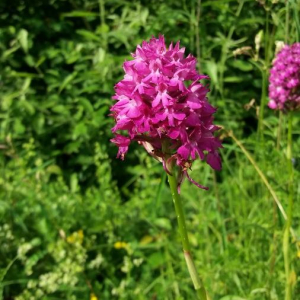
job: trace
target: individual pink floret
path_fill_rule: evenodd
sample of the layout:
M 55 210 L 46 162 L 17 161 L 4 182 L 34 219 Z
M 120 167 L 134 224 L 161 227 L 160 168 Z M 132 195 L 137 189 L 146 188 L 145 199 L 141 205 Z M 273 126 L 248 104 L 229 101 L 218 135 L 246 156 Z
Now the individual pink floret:
M 189 177 L 187 170 L 191 167 L 192 161 L 198 157 L 207 162 L 213 169 L 221 170 L 221 161 L 217 149 L 222 147 L 221 143 L 213 134 L 219 128 L 213 124 L 213 115 L 216 109 L 208 103 L 207 94 L 209 90 L 198 81 L 209 77 L 196 72 L 196 59 L 192 55 L 184 56 L 185 49 L 179 47 L 179 42 L 171 44 L 167 49 L 163 35 L 158 38 L 151 38 L 149 42 L 144 41 L 132 55 L 134 59 L 130 61 L 126 61 L 123 66 L 125 73 L 124 79 L 115 85 L 115 94 L 113 98 L 118 101 L 112 106 L 111 111 L 116 123 L 112 130 L 116 137 L 110 140 L 119 147 L 118 156 L 123 160 L 131 141 L 136 141 L 143 145 L 148 152 L 162 162 L 168 173 L 168 165 L 174 161 L 180 167 L 181 175 L 179 186 L 185 176 L 199 187 L 204 188 Z M 118 131 L 127 132 L 128 136 L 122 136 Z M 166 144 L 168 149 L 166 154 Z
M 270 100 L 268 104 L 269 108 L 279 110 L 297 110 L 300 106 L 300 43 L 296 43 L 292 45 L 285 45 L 277 55 L 273 63 L 273 66 L 270 71 L 269 83 L 269 96 Z

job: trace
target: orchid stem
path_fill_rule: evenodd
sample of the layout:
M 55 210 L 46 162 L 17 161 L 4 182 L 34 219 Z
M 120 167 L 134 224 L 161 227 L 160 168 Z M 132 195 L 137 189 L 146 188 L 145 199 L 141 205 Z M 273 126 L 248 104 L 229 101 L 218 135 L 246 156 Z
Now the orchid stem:
M 208 300 L 207 296 L 206 291 L 203 285 L 202 281 L 197 273 L 196 267 L 191 254 L 191 249 L 186 228 L 185 218 L 182 204 L 180 196 L 177 190 L 177 180 L 175 176 L 168 174 L 168 179 L 170 187 L 175 208 L 181 239 L 184 255 L 190 276 L 194 285 L 194 288 L 196 291 L 199 300 Z
M 293 175 L 292 152 L 292 113 L 294 112 L 290 112 L 289 116 L 288 125 L 288 130 L 287 153 L 287 161 L 289 177 L 288 190 L 289 193 L 288 198 L 288 208 L 286 224 L 284 232 L 283 241 L 283 250 L 285 270 L 286 279 L 285 294 L 285 300 L 292 300 L 292 290 L 291 273 L 290 250 L 289 251 L 290 245 L 290 230 L 292 222 L 293 212 Z

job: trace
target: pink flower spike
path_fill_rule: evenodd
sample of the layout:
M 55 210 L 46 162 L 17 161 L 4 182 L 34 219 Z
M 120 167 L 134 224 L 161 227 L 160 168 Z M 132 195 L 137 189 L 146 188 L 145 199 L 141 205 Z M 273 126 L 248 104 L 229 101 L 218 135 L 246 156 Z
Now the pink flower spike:
M 179 169 L 178 189 L 185 176 L 194 184 L 201 188 L 205 188 L 190 178 L 187 171 L 198 156 L 213 168 L 217 170 L 221 170 L 221 161 L 217 150 L 222 147 L 221 143 L 213 134 L 219 128 L 213 124 L 213 115 L 217 110 L 209 104 L 207 97 L 208 89 L 199 81 L 203 79 L 210 79 L 205 75 L 199 74 L 196 69 L 196 58 L 189 54 L 186 58 L 184 54 L 185 49 L 180 47 L 179 42 L 166 48 L 164 36 L 157 38 L 151 38 L 149 42 L 143 41 L 142 45 L 138 45 L 133 55 L 133 60 L 125 62 L 123 66 L 125 73 L 124 77 L 115 87 L 115 94 L 113 98 L 117 102 L 110 108 L 117 125 L 112 128 L 115 138 L 111 141 L 119 147 L 118 156 L 123 160 L 131 142 L 135 141 L 144 146 L 147 151 L 161 162 L 167 172 L 171 173 L 172 165 L 176 164 Z M 128 137 L 118 134 L 118 130 L 127 131 Z M 294 86 L 298 81 L 289 81 L 289 86 Z M 289 72 L 293 72 L 292 67 Z
M 273 66 L 270 71 L 269 83 L 269 96 L 270 100 L 268 104 L 269 108 L 279 110 L 296 110 L 300 108 L 300 43 L 296 43 L 292 45 L 285 45 L 277 55 L 273 63 Z

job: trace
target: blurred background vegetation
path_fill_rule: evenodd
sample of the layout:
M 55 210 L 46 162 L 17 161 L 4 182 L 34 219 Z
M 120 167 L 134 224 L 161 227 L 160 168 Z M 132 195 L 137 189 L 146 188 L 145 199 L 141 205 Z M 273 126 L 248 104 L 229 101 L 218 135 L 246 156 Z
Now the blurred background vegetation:
M 300 25 L 299 21 L 300 5 L 298 0 L 238 0 L 145 1 L 101 0 L 1 0 L 0 5 L 0 294 L 0 299 L 10 300 L 61 299 L 194 299 L 194 293 L 181 251 L 173 205 L 161 165 L 150 157 L 137 145 L 131 147 L 125 161 L 115 160 L 117 149 L 109 141 L 114 120 L 108 116 L 114 84 L 123 77 L 122 64 L 142 41 L 162 33 L 168 42 L 180 40 L 187 52 L 199 57 L 198 70 L 210 76 L 210 102 L 217 107 L 216 122 L 225 129 L 220 133 L 224 144 L 222 152 L 223 170 L 215 174 L 205 163 L 195 162 L 191 176 L 202 184 L 211 187 L 209 191 L 199 190 L 188 182 L 183 183 L 182 192 L 196 263 L 212 299 L 233 300 L 283 299 L 285 280 L 282 246 L 282 239 L 285 219 L 277 204 L 287 210 L 289 180 L 286 157 L 286 139 L 287 115 L 269 110 L 267 106 L 267 86 L 268 70 L 274 57 L 276 41 L 299 42 Z M 300 130 L 299 113 L 293 120 L 294 212 L 290 257 L 292 264 L 291 280 L 295 300 L 300 299 L 300 179 Z

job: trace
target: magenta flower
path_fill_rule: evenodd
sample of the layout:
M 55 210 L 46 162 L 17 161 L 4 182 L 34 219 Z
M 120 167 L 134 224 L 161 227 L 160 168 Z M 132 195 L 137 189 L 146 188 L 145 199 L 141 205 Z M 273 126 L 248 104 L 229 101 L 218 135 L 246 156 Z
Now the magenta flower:
M 271 109 L 284 110 L 297 110 L 300 106 L 300 43 L 296 43 L 290 46 L 286 44 L 277 55 L 273 63 L 273 66 L 270 71 L 269 83 L 269 96 L 270 100 L 268 105 Z
M 182 180 L 185 176 L 192 182 L 202 188 L 206 188 L 198 184 L 188 176 L 187 171 L 198 156 L 201 160 L 205 160 L 213 169 L 221 170 L 221 161 L 217 149 L 222 147 L 221 142 L 214 136 L 214 132 L 220 128 L 213 124 L 213 115 L 216 109 L 208 103 L 206 95 L 209 90 L 198 81 L 209 76 L 201 75 L 196 71 L 196 60 L 192 55 L 184 56 L 185 49 L 179 47 L 179 41 L 175 46 L 171 43 L 167 49 L 163 35 L 159 39 L 153 38 L 148 42 L 144 41 L 132 55 L 134 59 L 130 61 L 126 61 L 123 66 L 125 73 L 124 79 L 115 85 L 115 94 L 113 98 L 118 101 L 112 106 L 111 110 L 117 124 L 111 129 L 115 136 L 111 141 L 117 145 L 119 149 L 117 157 L 124 159 L 131 141 L 136 141 L 145 147 L 149 153 L 163 163 L 165 170 L 169 172 L 168 166 L 176 162 L 180 169 L 179 187 Z M 127 131 L 128 136 L 124 136 L 117 133 L 119 131 Z

